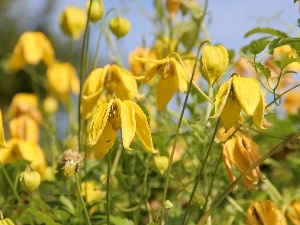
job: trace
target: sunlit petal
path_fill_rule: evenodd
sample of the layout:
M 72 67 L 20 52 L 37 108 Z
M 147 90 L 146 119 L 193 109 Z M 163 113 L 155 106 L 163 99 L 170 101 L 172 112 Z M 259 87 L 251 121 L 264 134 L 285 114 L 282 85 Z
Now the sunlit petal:
M 240 105 L 230 96 L 229 96 L 226 101 L 226 103 L 224 107 L 220 116 L 222 122 L 224 126 L 226 132 L 233 126 L 239 117 L 239 116 L 241 109 Z
M 212 117 L 212 118 L 216 118 L 219 117 L 222 112 L 224 108 L 228 97 L 231 90 L 232 84 L 232 78 L 231 78 L 220 86 L 219 90 L 216 96 L 215 107 L 215 113 Z
M 187 73 L 184 68 L 179 62 L 178 64 L 174 58 L 175 63 L 174 62 L 174 66 L 176 71 L 176 73 L 178 77 L 179 83 L 178 87 L 180 92 L 186 93 L 185 92 L 187 91 L 188 83 L 189 79 L 188 78 Z
M 4 148 L 8 148 L 7 147 L 5 140 L 3 125 L 2 114 L 1 109 L 0 112 L 0 149 Z M 1 156 L 1 152 L 0 154 Z
M 126 150 L 132 150 L 129 146 L 135 136 L 136 128 L 135 110 L 134 108 L 131 101 L 127 100 L 126 100 L 121 103 L 121 111 L 122 131 L 122 135 L 123 145 Z
M 257 127 L 261 129 L 265 129 L 262 124 L 263 124 L 264 114 L 265 107 L 264 96 L 261 90 L 259 90 L 260 92 L 260 100 L 254 115 L 253 120 L 253 121 L 256 126 Z

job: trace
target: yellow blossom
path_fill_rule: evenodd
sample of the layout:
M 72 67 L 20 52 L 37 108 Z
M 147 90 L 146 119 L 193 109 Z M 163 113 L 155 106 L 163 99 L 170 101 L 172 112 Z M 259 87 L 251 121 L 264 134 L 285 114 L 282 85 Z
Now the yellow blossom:
M 36 95 L 28 93 L 18 93 L 13 97 L 12 101 L 8 110 L 8 117 L 17 117 L 24 114 L 28 115 L 37 122 L 39 123 L 41 122 L 42 118 L 41 114 L 38 108 L 38 100 L 36 96 Z
M 161 60 L 154 60 L 136 57 L 136 61 L 137 60 L 144 63 L 154 63 L 154 65 L 146 70 L 144 76 L 136 77 L 136 79 L 142 82 L 149 82 L 154 76 L 159 75 L 159 79 L 157 89 L 157 102 L 156 100 L 157 109 L 160 111 L 165 108 L 168 103 L 171 99 L 175 92 L 179 89 L 179 91 L 185 93 L 187 90 L 188 81 L 188 77 L 186 72 L 181 64 L 176 61 L 173 57 L 168 57 Z
M 249 77 L 247 78 L 241 77 L 237 74 L 234 74 L 230 79 L 220 86 L 219 90 L 216 96 L 215 107 L 215 113 L 213 118 L 220 117 L 223 124 L 226 132 L 232 127 L 237 120 L 242 108 L 248 116 L 253 117 L 253 121 L 257 128 L 263 129 L 262 123 L 264 116 L 264 109 L 265 105 L 264 100 L 264 96 L 257 81 L 253 78 Z
M 53 95 L 58 96 L 61 101 L 66 102 L 69 98 L 70 91 L 71 92 L 78 95 L 79 91 L 79 79 L 76 73 L 75 69 L 71 64 L 66 62 L 62 63 L 57 62 L 48 67 L 47 72 L 47 77 L 50 90 Z
M 9 127 L 10 137 L 28 141 L 31 142 L 38 143 L 39 141 L 39 126 L 37 122 L 27 114 L 24 114 L 17 117 L 16 117 L 9 121 Z
M 24 32 L 20 37 L 13 51 L 13 53 L 9 60 L 9 66 L 13 71 L 17 71 L 21 69 L 26 63 L 33 65 L 37 65 L 41 60 L 48 66 L 52 64 L 55 60 L 55 54 L 51 43 L 48 39 L 43 33 L 39 32 Z
M 61 14 L 59 19 L 59 23 L 62 30 L 65 34 L 70 36 L 74 38 L 75 39 L 79 39 L 81 35 L 85 28 L 86 22 L 86 18 L 87 20 L 86 14 L 83 9 L 71 6 L 68 6 Z
M 114 94 L 122 100 L 133 100 L 134 96 L 139 98 L 142 96 L 138 92 L 138 88 L 135 80 L 133 76 L 128 70 L 121 68 L 116 65 L 107 65 L 103 68 L 98 68 L 92 71 L 86 80 L 83 86 L 82 92 L 81 115 L 83 119 L 87 118 L 99 99 L 101 93 L 105 88 L 109 94 L 113 95 Z
M 245 137 L 240 137 L 240 136 L 236 138 L 234 137 L 227 141 L 225 143 L 223 147 L 223 161 L 225 165 L 227 173 L 231 181 L 234 182 L 236 178 L 233 172 L 233 165 L 242 173 L 243 173 L 254 163 L 259 159 L 259 148 L 257 144 L 251 140 Z M 253 170 L 245 177 L 243 181 L 243 185 L 249 190 L 257 190 L 256 184 L 258 183 L 258 179 L 264 179 L 264 178 L 260 171 L 259 167 L 257 167 Z
M 0 149 L 0 162 L 3 163 L 11 163 L 20 158 L 27 159 L 30 163 L 30 167 L 40 173 L 41 177 L 43 174 L 47 166 L 45 155 L 45 154 L 39 145 L 35 143 L 14 138 L 8 140 L 7 143 L 8 148 L 6 149 Z
M 289 114 L 295 115 L 299 112 L 300 106 L 300 91 L 298 90 L 291 90 L 285 95 L 285 99 L 283 105 L 284 110 Z
M 96 211 L 99 206 L 99 204 L 93 204 L 100 201 L 104 194 L 103 193 L 99 188 L 99 184 L 98 184 L 94 181 L 90 181 L 90 180 L 81 183 L 81 195 L 86 197 L 86 202 L 92 206 L 89 211 L 90 216 L 91 215 Z
M 111 31 L 118 39 L 121 38 L 127 34 L 130 30 L 131 26 L 130 21 L 125 18 L 118 16 L 119 17 L 112 18 L 110 19 L 109 24 L 109 28 Z
M 262 202 L 255 202 L 250 205 L 247 211 L 247 225 L 262 225 L 260 224 L 267 225 L 286 225 L 287 223 L 282 213 L 278 207 L 277 208 L 276 204 L 269 200 L 266 200 Z
M 295 225 L 300 225 L 300 201 L 298 200 L 299 201 L 295 201 L 291 202 L 291 203 L 288 207 L 285 213 L 287 219 L 293 223 Z
M 158 152 L 154 149 L 152 141 L 151 132 L 145 115 L 139 106 L 135 103 L 129 100 L 122 101 L 117 98 L 112 98 L 108 103 L 104 103 L 97 109 L 96 113 L 93 117 L 90 128 L 87 143 L 92 146 L 93 146 L 95 158 L 100 159 L 110 150 L 114 143 L 117 135 L 117 130 L 122 129 L 122 139 L 123 145 L 126 150 L 133 150 L 129 146 L 133 139 L 136 133 L 141 141 L 146 151 L 150 153 L 154 153 Z
M 88 13 L 90 9 L 90 13 L 89 18 L 93 23 L 95 23 L 101 19 L 104 13 L 104 6 L 102 1 L 100 0 L 91 0 L 93 1 L 88 0 L 85 5 L 87 13 Z M 91 10 L 90 8 L 91 6 Z
M 173 19 L 176 15 L 180 9 L 180 1 L 178 0 L 166 0 L 166 8 L 170 15 L 170 18 Z

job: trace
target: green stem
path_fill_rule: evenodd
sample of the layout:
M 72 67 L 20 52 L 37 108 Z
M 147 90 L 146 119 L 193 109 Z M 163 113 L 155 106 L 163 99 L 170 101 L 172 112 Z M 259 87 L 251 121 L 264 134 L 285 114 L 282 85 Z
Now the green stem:
M 185 223 L 186 218 L 194 196 L 195 195 L 198 184 L 202 175 L 207 162 L 211 152 L 214 141 L 218 128 L 220 122 L 220 118 L 219 118 L 216 124 L 214 132 L 212 137 L 211 140 L 208 150 L 205 157 L 200 170 L 196 177 L 195 182 L 195 184 L 191 194 L 190 197 L 187 207 L 185 211 L 184 217 L 182 223 L 182 225 L 186 224 Z
M 90 219 L 86 208 L 85 203 L 81 194 L 81 192 L 80 188 L 77 174 L 75 174 L 76 187 L 77 187 L 78 194 L 80 198 L 81 204 L 84 210 L 84 213 L 86 217 L 87 224 L 90 225 L 91 225 Z M 86 193 L 87 195 L 87 192 Z
M 107 225 L 110 225 L 110 185 L 111 169 L 111 151 L 110 149 L 107 155 L 108 155 L 108 159 L 107 176 L 107 188 L 106 192 L 107 190 L 106 200 L 106 204 L 107 208 L 106 206 L 107 221 Z
M 284 146 L 300 136 L 300 132 L 297 132 L 289 137 L 269 151 L 251 166 L 233 182 L 221 195 L 217 200 L 213 202 L 211 206 L 200 219 L 197 224 L 198 225 L 204 224 L 204 223 L 211 214 L 214 209 L 219 205 L 234 188 L 237 185 L 254 169 L 258 166 L 262 164 L 265 160 L 274 154 L 281 150 Z

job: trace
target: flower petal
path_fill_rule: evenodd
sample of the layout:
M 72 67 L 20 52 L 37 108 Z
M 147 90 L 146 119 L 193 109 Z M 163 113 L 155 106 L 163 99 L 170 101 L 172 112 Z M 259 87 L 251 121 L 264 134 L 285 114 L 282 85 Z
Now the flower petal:
M 84 120 L 85 119 L 89 116 L 89 114 L 93 109 L 96 104 L 103 89 L 105 77 L 107 72 L 108 67 L 106 65 L 104 68 L 100 68 L 93 70 L 87 78 L 83 86 L 82 92 L 81 107 L 81 116 Z
M 135 136 L 136 130 L 135 110 L 134 108 L 131 101 L 127 100 L 126 100 L 122 102 L 121 103 L 121 111 L 122 131 L 122 135 L 123 145 L 126 150 L 134 150 L 129 147 L 129 146 Z
M 175 75 L 170 75 L 165 78 L 164 80 L 162 76 L 161 76 L 158 83 L 157 90 L 157 103 L 156 101 L 158 111 L 160 111 L 165 108 L 168 103 L 176 91 L 177 91 L 179 82 L 178 77 Z
M 258 83 L 254 78 L 248 77 L 247 78 L 243 77 L 234 76 L 233 79 L 233 85 L 236 98 L 239 103 L 241 107 L 246 113 L 249 116 L 253 116 L 257 108 L 261 98 L 260 93 L 260 87 Z
M 117 132 L 113 130 L 110 122 L 107 122 L 103 130 L 102 134 L 93 147 L 94 153 L 94 157 L 97 159 L 102 159 L 109 151 L 112 147 L 114 143 L 116 138 Z
M 6 145 L 3 126 L 2 113 L 0 108 L 0 149 L 4 148 L 4 149 L 9 147 Z
M 135 77 L 135 79 L 140 81 L 141 82 L 145 83 L 149 81 L 155 76 L 157 75 L 157 70 L 160 64 L 157 64 L 153 66 L 148 68 L 145 72 L 143 76 Z
M 94 116 L 93 116 L 90 128 L 87 142 L 89 145 L 93 145 L 96 144 L 96 143 L 104 131 L 104 129 L 107 123 L 111 107 L 114 101 L 114 99 L 112 98 L 109 103 L 105 103 L 98 108 Z
M 216 96 L 215 107 L 215 114 L 210 118 L 215 118 L 219 117 L 223 110 L 227 101 L 228 96 L 230 92 L 232 85 L 232 78 L 230 78 L 230 79 L 221 85 L 218 92 Z
M 231 182 L 233 182 L 237 179 L 236 178 L 233 172 L 232 161 L 231 162 L 232 154 L 233 150 L 236 143 L 236 140 L 237 139 L 233 138 L 227 141 L 226 141 L 223 147 L 223 160 L 226 170 L 228 176 Z M 237 188 L 236 186 L 235 188 Z
M 136 132 L 137 136 L 138 136 L 147 152 L 151 153 L 155 153 L 158 151 L 154 149 L 152 140 L 150 128 L 148 124 L 146 116 L 139 106 L 136 103 L 132 102 L 131 103 L 134 108 L 135 112 L 136 128 Z
M 174 59 L 175 63 L 174 64 L 175 70 L 178 77 L 179 83 L 179 87 L 178 85 L 179 91 L 184 93 L 187 92 L 188 82 L 189 81 L 187 73 L 182 65 L 179 63 Z M 170 62 L 172 62 L 173 57 L 172 59 L 171 57 Z
M 239 117 L 239 116 L 241 109 L 241 108 L 237 102 L 230 96 L 229 96 L 226 101 L 226 103 L 224 107 L 220 116 L 220 117 L 225 129 L 225 133 L 233 126 Z
M 264 100 L 264 96 L 261 90 L 260 91 L 260 100 L 254 115 L 253 120 L 253 121 L 256 126 L 257 127 L 261 129 L 265 129 L 265 127 L 263 127 L 262 122 L 263 124 L 264 115 L 265 105 Z

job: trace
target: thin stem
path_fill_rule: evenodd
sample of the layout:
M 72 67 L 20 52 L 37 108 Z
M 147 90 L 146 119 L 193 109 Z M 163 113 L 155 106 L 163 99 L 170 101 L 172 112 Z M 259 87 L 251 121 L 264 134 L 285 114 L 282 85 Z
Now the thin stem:
M 110 184 L 111 168 L 111 151 L 110 149 L 107 155 L 108 155 L 108 159 L 107 176 L 107 188 L 106 192 L 107 190 L 106 200 L 106 204 L 107 208 L 106 206 L 107 221 L 107 225 L 110 225 Z
M 86 208 L 85 203 L 81 194 L 81 192 L 79 184 L 79 180 L 77 174 L 75 174 L 75 178 L 77 190 L 81 203 L 82 207 L 83 207 L 85 216 L 86 216 L 86 220 L 88 225 L 91 225 L 90 219 Z M 87 192 L 86 193 L 87 195 Z
M 198 225 L 204 224 L 204 223 L 211 214 L 214 209 L 219 205 L 234 188 L 237 185 L 254 169 L 258 166 L 260 165 L 268 158 L 282 149 L 284 146 L 300 136 L 300 132 L 297 132 L 289 137 L 269 151 L 264 155 L 257 161 L 252 165 L 242 174 L 224 191 L 218 199 L 211 204 L 211 206 L 200 219 L 197 224 Z
M 194 196 L 195 195 L 198 184 L 202 175 L 207 162 L 211 152 L 214 141 L 218 128 L 220 122 L 220 118 L 219 118 L 216 124 L 214 132 L 207 152 L 200 170 L 196 177 L 195 182 L 195 184 L 191 194 L 190 197 L 187 207 L 185 211 L 184 217 L 182 223 L 182 225 L 186 224 L 185 223 L 186 218 Z

